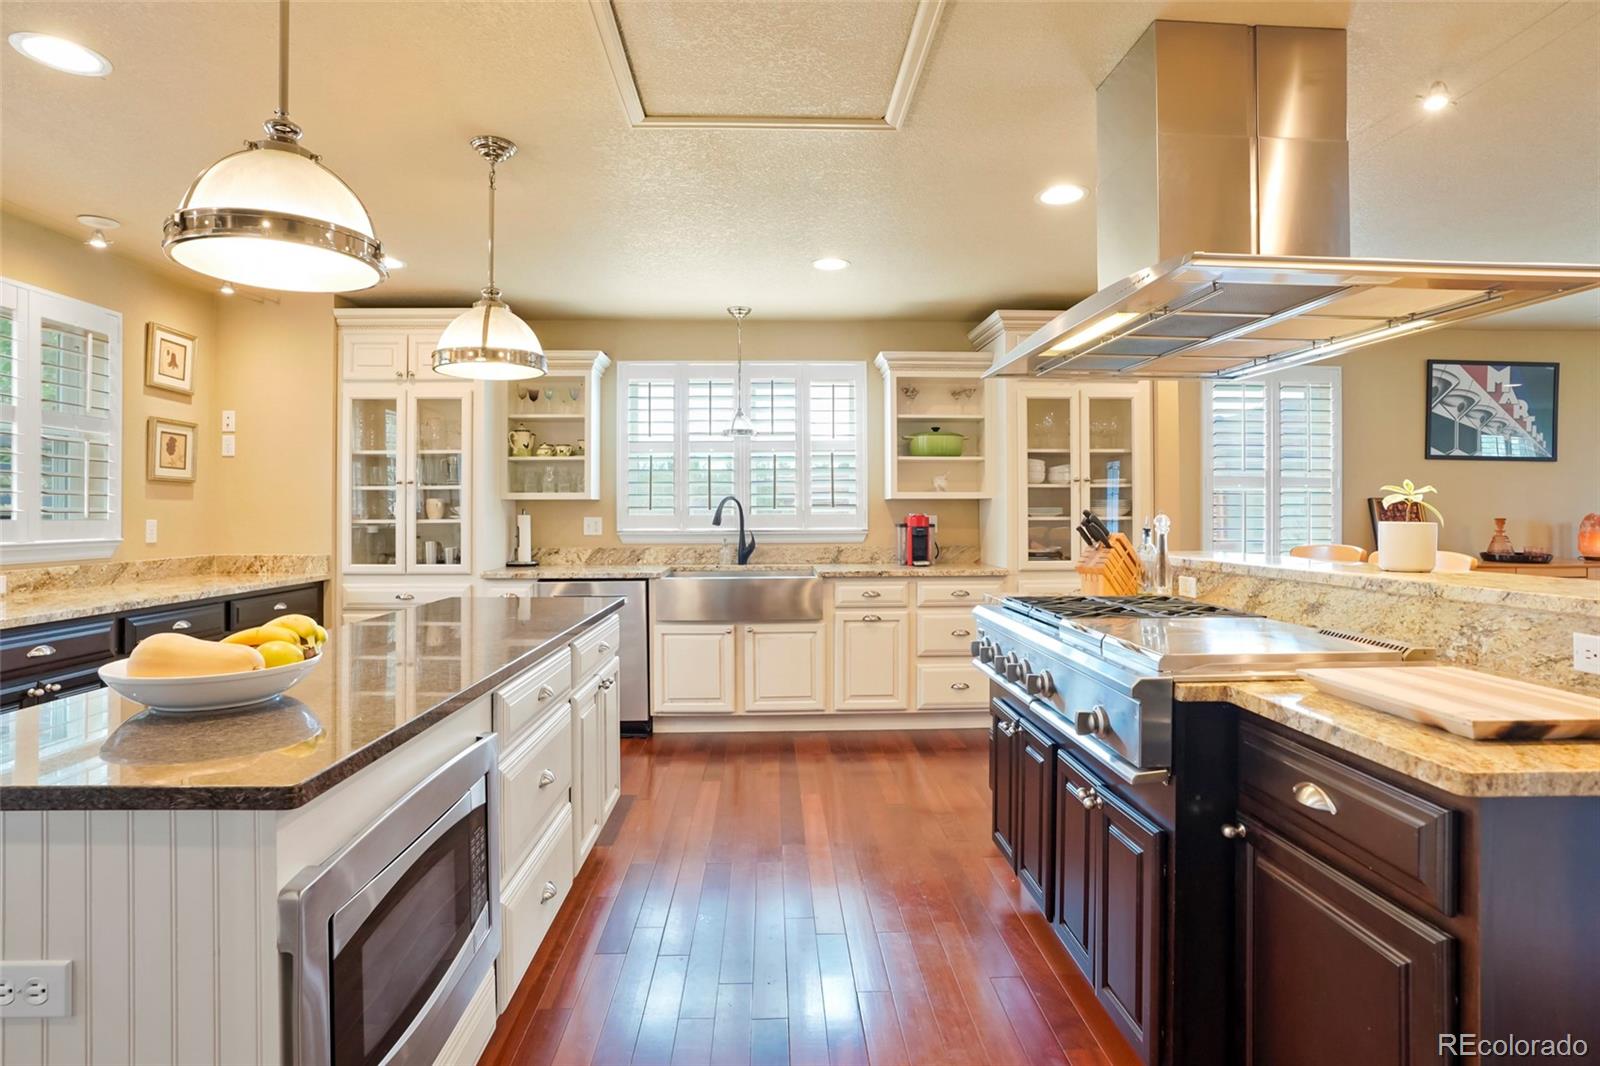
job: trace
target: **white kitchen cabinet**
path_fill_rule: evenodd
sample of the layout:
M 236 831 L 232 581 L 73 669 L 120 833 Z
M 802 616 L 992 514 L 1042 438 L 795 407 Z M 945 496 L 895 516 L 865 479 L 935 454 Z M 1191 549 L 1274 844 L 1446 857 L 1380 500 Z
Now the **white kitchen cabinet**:
M 686 713 L 734 713 L 736 700 L 734 631 L 732 626 L 722 624 L 672 623 L 655 626 L 651 676 L 655 687 L 653 711 L 659 714 Z
M 985 676 L 967 660 L 947 659 L 939 662 L 919 662 L 916 668 L 916 708 L 930 710 L 951 710 L 983 707 L 987 702 L 988 685 Z
M 409 366 L 409 337 L 404 330 L 363 330 L 342 335 L 340 344 L 342 377 L 349 381 L 377 381 L 394 383 L 405 379 Z
M 743 709 L 751 712 L 774 711 L 821 711 L 825 709 L 825 637 L 822 623 L 755 623 L 743 627 Z
M 600 500 L 602 378 L 612 361 L 601 351 L 547 352 L 548 374 L 536 379 L 506 382 L 497 387 L 497 398 L 505 419 L 498 438 L 502 445 L 501 495 L 510 500 Z M 537 454 L 541 446 L 575 452 L 569 455 Z
M 620 797 L 620 717 L 621 701 L 619 688 L 620 672 L 620 660 L 614 657 L 601 672 L 598 694 L 603 777 L 601 825 L 608 818 Z
M 918 609 L 915 621 L 915 649 L 918 657 L 971 657 L 970 643 L 975 638 L 977 629 L 971 608 L 952 607 Z
M 907 698 L 908 678 L 909 616 L 906 610 L 861 611 L 843 610 L 835 613 L 834 630 L 835 681 L 835 708 L 841 711 L 864 710 L 906 710 L 910 706 Z
M 598 699 L 600 678 L 596 677 L 583 684 L 575 691 L 572 702 L 574 759 L 573 792 L 574 826 L 574 865 L 579 867 L 592 848 L 604 823 L 605 754 L 602 733 L 602 715 Z

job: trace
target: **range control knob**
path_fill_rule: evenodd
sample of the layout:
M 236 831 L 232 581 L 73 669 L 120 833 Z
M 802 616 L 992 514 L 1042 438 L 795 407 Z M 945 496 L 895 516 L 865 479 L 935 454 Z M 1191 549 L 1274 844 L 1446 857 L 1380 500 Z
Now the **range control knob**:
M 1073 715 L 1073 726 L 1076 734 L 1086 736 L 1097 734 L 1105 731 L 1108 721 L 1104 707 L 1096 704 L 1092 709 L 1075 711 Z
M 1020 683 L 1025 675 L 1029 672 L 1029 667 L 1026 661 L 1013 654 L 1008 657 L 1005 672 L 1007 679 L 1015 683 Z
M 1027 673 L 1023 680 L 1024 687 L 1030 695 L 1048 696 L 1053 693 L 1054 687 L 1052 679 L 1048 671 L 1042 670 L 1036 673 Z
M 998 651 L 998 647 L 994 642 L 986 638 L 980 638 L 979 645 L 978 656 L 981 662 L 988 663 L 992 663 L 995 659 Z

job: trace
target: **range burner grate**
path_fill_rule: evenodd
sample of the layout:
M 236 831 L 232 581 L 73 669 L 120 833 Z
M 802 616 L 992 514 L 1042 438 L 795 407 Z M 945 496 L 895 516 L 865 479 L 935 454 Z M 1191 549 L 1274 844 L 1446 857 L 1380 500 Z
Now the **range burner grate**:
M 1012 596 L 1004 598 L 1003 603 L 1006 608 L 1037 620 L 1054 623 L 1066 619 L 1119 617 L 1172 618 L 1214 616 L 1242 617 L 1245 613 L 1206 603 L 1162 595 L 1142 595 L 1127 597 L 1091 596 Z

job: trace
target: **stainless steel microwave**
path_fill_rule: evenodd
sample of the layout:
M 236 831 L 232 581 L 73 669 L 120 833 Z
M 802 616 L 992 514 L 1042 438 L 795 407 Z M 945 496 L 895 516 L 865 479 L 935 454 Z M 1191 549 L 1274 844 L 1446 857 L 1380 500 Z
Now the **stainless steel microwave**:
M 279 894 L 279 948 L 285 962 L 282 1008 L 288 1020 L 288 1061 L 302 1066 L 397 1066 L 432 1063 L 498 954 L 500 943 L 497 832 L 490 819 L 498 816 L 495 736 L 481 738 L 411 790 L 356 839 L 323 864 L 303 870 Z

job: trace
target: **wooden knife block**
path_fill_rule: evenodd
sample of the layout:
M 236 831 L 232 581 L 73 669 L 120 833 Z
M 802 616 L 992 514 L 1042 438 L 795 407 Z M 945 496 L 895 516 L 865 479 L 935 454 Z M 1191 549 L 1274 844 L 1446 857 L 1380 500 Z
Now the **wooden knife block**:
M 1077 565 L 1083 593 L 1089 595 L 1130 596 L 1140 594 L 1142 587 L 1143 567 L 1129 539 L 1121 532 L 1112 532 L 1107 546 L 1089 549 Z

